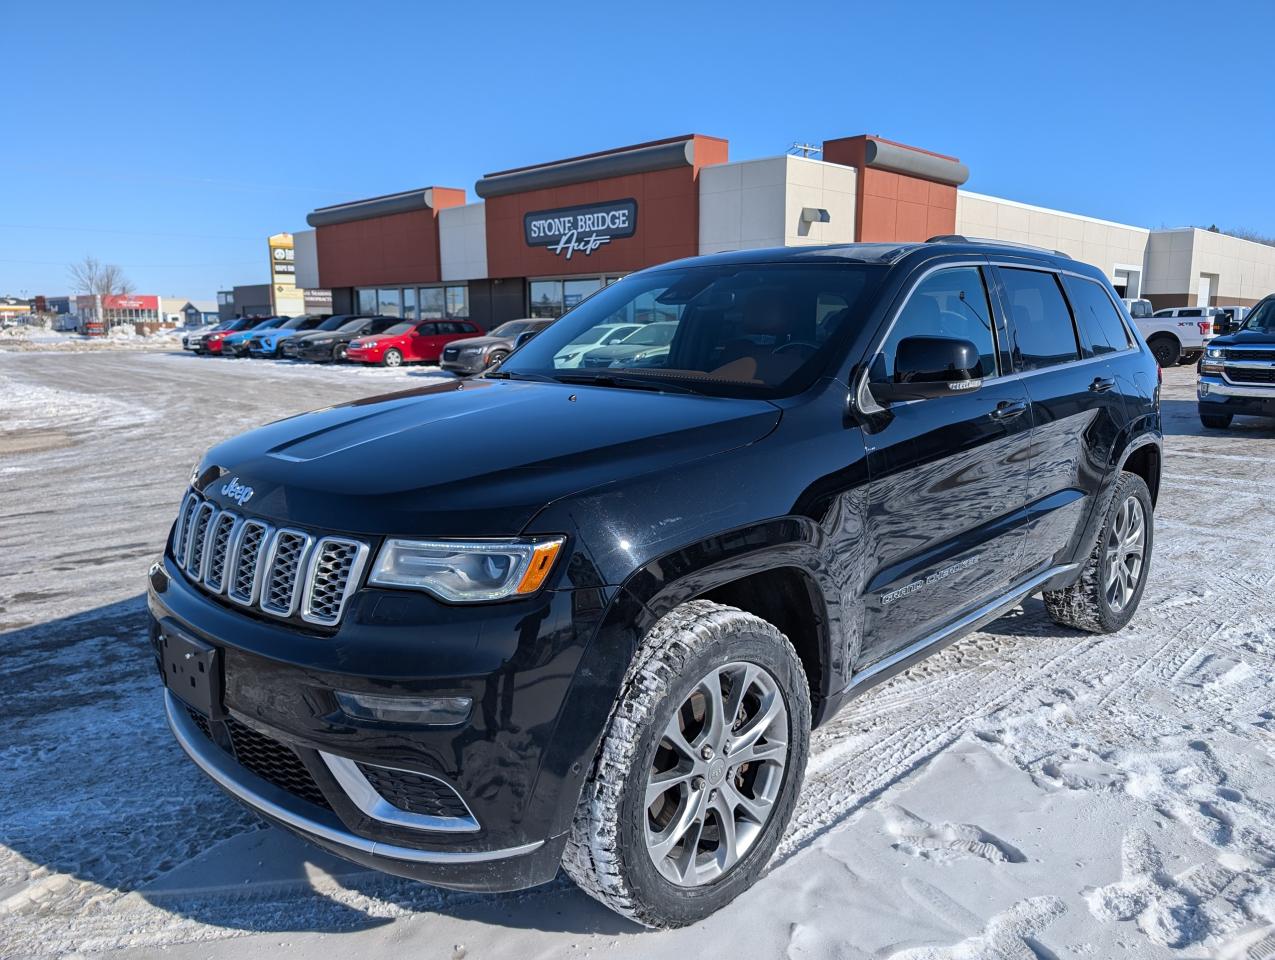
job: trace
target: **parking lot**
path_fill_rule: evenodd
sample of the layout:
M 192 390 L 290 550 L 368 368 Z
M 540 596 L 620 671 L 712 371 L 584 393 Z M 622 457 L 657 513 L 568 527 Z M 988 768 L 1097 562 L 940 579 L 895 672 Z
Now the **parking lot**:
M 1055 627 L 1037 599 L 861 698 L 816 733 L 802 799 L 770 875 L 727 909 L 689 930 L 652 934 L 611 914 L 563 881 L 517 895 L 483 896 L 444 892 L 343 864 L 263 824 L 214 789 L 183 756 L 166 729 L 145 632 L 142 574 L 162 547 L 191 465 L 207 446 L 269 419 L 446 377 L 433 367 L 391 369 L 209 359 L 163 350 L 0 352 L 0 695 L 7 721 L 0 733 L 0 956 L 47 957 L 108 952 L 129 957 L 381 956 L 391 952 L 422 957 L 642 956 L 982 957 L 1275 957 L 1275 689 L 1275 513 L 1268 502 L 1275 461 L 1275 423 L 1239 419 L 1229 432 L 1203 431 L 1195 414 L 1193 367 L 1171 368 L 1164 379 L 1165 460 L 1151 578 L 1142 607 L 1130 627 L 1110 638 Z

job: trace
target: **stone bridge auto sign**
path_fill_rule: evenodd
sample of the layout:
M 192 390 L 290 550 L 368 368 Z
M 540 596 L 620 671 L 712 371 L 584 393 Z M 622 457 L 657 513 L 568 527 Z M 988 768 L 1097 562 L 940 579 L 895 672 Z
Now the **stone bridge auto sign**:
M 632 198 L 544 211 L 527 213 L 524 218 L 525 241 L 530 246 L 547 247 L 550 252 L 569 260 L 576 253 L 588 255 L 613 240 L 631 237 L 636 231 L 637 203 Z

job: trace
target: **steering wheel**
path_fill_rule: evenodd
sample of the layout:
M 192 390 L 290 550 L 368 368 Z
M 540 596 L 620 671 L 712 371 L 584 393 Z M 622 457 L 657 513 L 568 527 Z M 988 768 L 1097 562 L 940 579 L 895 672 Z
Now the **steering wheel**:
M 786 343 L 778 347 L 772 351 L 772 355 L 777 355 L 792 348 L 799 347 L 815 352 L 819 350 L 819 345 L 808 341 L 794 340 Z

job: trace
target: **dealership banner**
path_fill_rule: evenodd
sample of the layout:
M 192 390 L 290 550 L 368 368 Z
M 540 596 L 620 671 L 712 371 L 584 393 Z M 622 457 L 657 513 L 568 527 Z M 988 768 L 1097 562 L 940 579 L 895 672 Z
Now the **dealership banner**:
M 576 252 L 587 256 L 611 241 L 633 236 L 636 230 L 637 202 L 632 198 L 528 213 L 524 216 L 524 236 L 528 246 L 549 248 L 549 252 L 569 260 Z

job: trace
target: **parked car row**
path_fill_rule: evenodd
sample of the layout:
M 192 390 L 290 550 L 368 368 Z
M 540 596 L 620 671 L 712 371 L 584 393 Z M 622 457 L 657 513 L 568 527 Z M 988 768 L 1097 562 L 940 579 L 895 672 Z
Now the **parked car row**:
M 1188 307 L 1175 307 L 1156 310 L 1148 299 L 1125 298 L 1123 302 L 1161 367 L 1166 367 L 1181 363 L 1193 363 L 1199 360 L 1211 340 L 1215 337 L 1231 333 L 1239 329 L 1250 309 L 1244 306 Z
M 1227 429 L 1235 415 L 1275 417 L 1275 294 L 1266 297 L 1250 310 L 1238 328 L 1210 341 L 1199 363 L 1197 393 L 1199 418 L 1204 426 L 1211 429 Z

